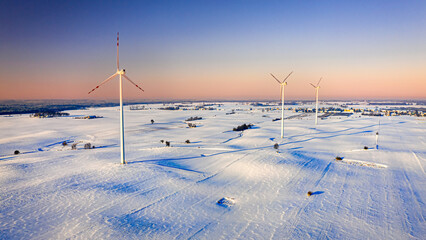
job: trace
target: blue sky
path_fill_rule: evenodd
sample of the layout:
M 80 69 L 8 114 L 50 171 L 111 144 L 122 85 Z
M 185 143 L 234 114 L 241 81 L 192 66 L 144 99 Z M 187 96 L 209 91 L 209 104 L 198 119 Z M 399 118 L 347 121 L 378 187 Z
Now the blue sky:
M 125 1 L 2 1 L 0 5 L 0 25 L 1 29 L 0 48 L 0 84 L 4 98 L 87 98 L 85 89 L 90 89 L 115 71 L 115 33 L 120 31 L 120 62 L 128 71 L 129 76 L 147 88 L 146 94 L 142 95 L 130 87 L 126 88 L 127 96 L 131 98 L 166 99 L 204 98 L 208 99 L 275 98 L 276 87 L 268 76 L 269 71 L 281 76 L 295 70 L 293 89 L 288 88 L 288 95 L 293 98 L 309 98 L 311 94 L 308 84 L 324 76 L 324 97 L 333 98 L 357 97 L 362 98 L 426 98 L 418 89 L 425 87 L 426 39 L 426 1 Z M 94 98 L 115 98 L 117 93 L 116 84 L 96 93 Z M 44 89 L 41 95 L 31 95 L 31 90 L 37 87 Z M 370 86 L 366 89 L 359 86 L 355 82 Z M 401 87 L 396 86 L 402 82 L 409 82 Z M 382 85 L 390 83 L 384 92 Z M 16 85 L 23 90 L 17 93 Z M 349 86 L 353 91 L 345 93 Z

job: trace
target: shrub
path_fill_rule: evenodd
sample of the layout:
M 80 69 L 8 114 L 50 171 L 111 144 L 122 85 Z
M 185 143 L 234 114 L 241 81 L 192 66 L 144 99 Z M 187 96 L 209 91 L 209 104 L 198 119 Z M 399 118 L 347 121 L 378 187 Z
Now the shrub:
M 195 116 L 197 117 L 191 117 L 185 120 L 186 121 L 191 121 L 200 120 L 203 118 L 201 117 Z
M 254 125 L 252 124 L 244 124 L 242 125 L 241 125 L 235 128 L 233 128 L 233 131 L 243 131 L 252 127 Z
M 364 146 L 364 150 L 368 150 L 368 147 L 366 146 Z
M 161 143 L 164 143 L 164 140 L 160 140 Z
M 312 192 L 310 191 L 308 191 L 307 196 L 311 196 L 312 194 Z
M 77 144 L 79 143 L 73 143 L 72 146 L 72 150 L 76 150 L 77 148 Z
M 274 149 L 278 149 L 279 148 L 279 144 L 277 143 L 274 144 Z
M 154 122 L 153 118 L 152 120 L 151 118 L 151 124 L 155 123 Z
M 189 144 L 190 142 L 190 140 L 186 140 L 185 143 Z
M 170 142 L 168 141 L 165 142 L 166 146 L 166 147 L 170 147 Z
M 15 155 L 20 154 L 20 151 L 19 150 L 15 150 L 14 153 Z
M 344 158 L 337 156 L 336 156 L 335 160 L 342 160 Z
M 91 143 L 87 143 L 84 145 L 84 149 L 91 149 Z
M 63 146 L 66 146 L 67 144 L 66 140 L 65 142 L 64 140 L 62 143 Z
M 188 123 L 188 127 L 191 128 L 195 128 L 196 126 L 196 124 L 190 123 Z

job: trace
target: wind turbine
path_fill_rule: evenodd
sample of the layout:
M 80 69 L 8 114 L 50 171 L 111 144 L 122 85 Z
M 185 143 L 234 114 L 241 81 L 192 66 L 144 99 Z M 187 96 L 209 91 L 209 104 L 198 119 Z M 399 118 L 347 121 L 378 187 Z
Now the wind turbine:
M 310 83 L 316 90 L 316 112 L 315 121 L 315 125 L 317 125 L 318 115 L 318 95 L 320 86 L 319 85 L 322 79 L 322 77 L 321 77 L 317 84 L 318 85 L 312 85 L 314 84 Z
M 122 90 L 122 77 L 123 77 L 142 91 L 144 91 L 144 90 L 126 76 L 125 72 L 125 68 L 120 70 L 119 65 L 119 34 L 117 31 L 117 71 L 100 84 L 91 90 L 88 94 L 90 94 L 101 86 L 117 76 L 118 74 L 119 78 L 119 82 L 120 100 L 120 132 L 121 154 L 121 164 L 126 164 L 125 157 L 124 135 L 124 121 L 123 104 L 122 95 L 123 91 Z
M 283 81 L 278 80 L 272 73 L 270 73 L 273 78 L 280 84 L 280 88 L 282 104 L 282 108 L 281 125 L 281 138 L 283 138 L 284 134 L 284 91 L 286 84 L 287 86 L 287 81 L 286 81 L 293 72 L 292 70 Z

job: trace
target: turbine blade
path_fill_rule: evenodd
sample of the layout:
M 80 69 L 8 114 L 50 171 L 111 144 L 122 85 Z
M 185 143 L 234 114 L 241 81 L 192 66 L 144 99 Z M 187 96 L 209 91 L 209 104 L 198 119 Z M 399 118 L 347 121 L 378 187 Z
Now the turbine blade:
M 317 84 L 318 87 L 322 79 L 322 77 L 321 77 Z
M 119 70 L 119 32 L 117 32 L 117 70 Z
M 288 76 L 282 81 L 285 82 L 293 72 L 292 70 L 292 72 L 288 74 Z
M 94 91 L 102 85 L 104 84 L 113 78 L 118 74 L 116 73 L 114 74 L 113 75 L 109 77 L 105 80 L 99 85 L 92 89 L 88 94 L 92 93 Z
M 271 72 L 270 74 L 280 85 L 281 83 Z
M 131 80 L 124 74 L 122 76 L 125 78 L 139 89 L 144 92 L 144 90 Z
M 315 88 L 317 87 L 311 83 L 309 84 L 311 85 Z

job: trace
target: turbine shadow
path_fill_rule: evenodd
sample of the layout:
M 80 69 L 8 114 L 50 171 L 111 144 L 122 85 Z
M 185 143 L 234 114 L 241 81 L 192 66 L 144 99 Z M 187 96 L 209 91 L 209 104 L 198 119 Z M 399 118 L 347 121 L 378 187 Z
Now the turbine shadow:
M 97 146 L 96 145 L 95 149 L 103 148 L 107 148 L 114 147 L 118 146 L 118 144 L 109 144 L 111 145 Z

